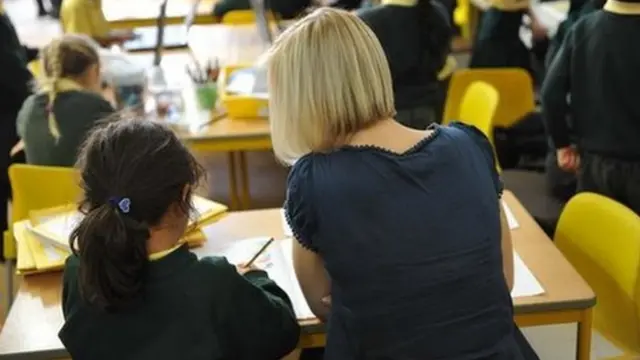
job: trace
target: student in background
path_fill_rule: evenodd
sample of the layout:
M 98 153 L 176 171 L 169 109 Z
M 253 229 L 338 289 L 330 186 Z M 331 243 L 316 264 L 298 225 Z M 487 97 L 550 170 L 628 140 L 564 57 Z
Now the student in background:
M 0 230 L 7 229 L 7 202 L 10 197 L 11 190 L 7 171 L 11 162 L 10 151 L 18 141 L 16 130 L 16 117 L 24 100 L 31 94 L 33 78 L 27 67 L 29 57 L 25 47 L 21 44 L 15 29 L 10 19 L 4 10 L 3 1 L 0 0 L 0 68 L 2 72 L 0 79 L 0 122 L 1 126 L 0 131 Z
M 576 193 L 577 187 L 577 180 L 575 171 L 570 170 L 566 171 L 559 168 L 556 155 L 556 151 L 551 140 L 549 138 L 548 151 L 545 161 L 546 175 L 549 192 L 555 197 L 565 201 L 569 200 Z M 571 0 L 569 10 L 566 19 L 559 25 L 558 30 L 553 38 L 552 37 L 547 57 L 547 68 L 549 68 L 557 52 L 560 48 L 567 32 L 580 18 L 589 14 L 602 8 L 604 4 L 604 0 Z
M 548 68 L 561 45 L 568 30 L 580 19 L 584 16 L 600 9 L 604 6 L 605 0 L 569 0 L 569 9 L 565 20 L 561 22 L 555 34 L 551 40 L 548 53 L 547 54 L 547 60 L 546 62 Z
M 551 64 L 542 89 L 543 118 L 556 151 L 558 166 L 565 171 L 578 171 L 578 191 L 591 191 L 616 199 L 640 214 L 640 106 L 637 95 L 637 86 L 640 81 L 640 49 L 637 45 L 637 38 L 640 34 L 640 2 L 608 0 L 603 9 L 584 17 L 567 32 L 563 44 Z M 571 132 L 567 119 L 571 120 Z
M 513 282 L 513 253 L 510 233 L 500 202 L 502 187 L 489 141 L 477 129 L 460 124 L 447 127 L 434 125 L 425 130 L 415 130 L 396 122 L 391 73 L 381 44 L 369 27 L 356 16 L 340 10 L 321 8 L 288 29 L 275 41 L 266 61 L 269 80 L 269 106 L 274 153 L 283 163 L 294 164 L 288 178 L 285 216 L 295 235 L 293 263 L 303 293 L 310 307 L 319 318 L 329 322 L 325 359 L 427 359 L 482 358 L 497 360 L 517 360 L 525 358 L 518 343 L 510 292 Z
M 313 5 L 311 0 L 265 0 L 266 8 L 272 11 L 283 19 L 292 19 L 303 13 L 308 8 Z M 216 18 L 221 19 L 227 13 L 234 10 L 248 10 L 252 8 L 249 0 L 221 0 L 214 5 L 213 14 Z
M 446 11 L 441 4 L 431 0 L 383 0 L 381 4 L 370 8 L 360 10 L 357 14 L 375 33 L 385 52 L 391 72 L 394 92 L 394 101 L 397 112 L 395 119 L 405 125 L 416 129 L 425 130 L 429 124 L 440 121 L 446 89 L 441 86 L 437 76 L 446 63 L 450 50 L 452 31 Z
M 26 159 L 28 163 L 38 165 L 71 167 L 75 162 L 78 149 L 91 128 L 100 120 L 114 112 L 113 106 L 101 95 L 100 65 L 97 50 L 89 38 L 81 35 L 66 35 L 54 40 L 43 49 L 41 59 L 45 78 L 44 85 L 40 91 L 26 99 L 17 117 L 17 127 L 19 135 L 25 143 Z
M 102 46 L 106 47 L 115 44 L 121 43 L 134 38 L 134 33 L 130 31 L 124 31 L 110 30 L 109 24 L 102 10 L 102 0 L 63 0 L 60 16 L 62 28 L 64 33 L 73 34 L 82 34 L 90 36 Z
M 194 158 L 171 130 L 163 125 L 148 119 L 120 119 L 95 130 L 82 148 L 78 162 L 84 194 L 80 209 L 85 215 L 71 235 L 70 243 L 73 253 L 66 262 L 63 280 L 63 312 L 65 320 L 59 336 L 73 359 L 127 359 L 146 360 L 169 359 L 232 359 L 236 360 L 280 359 L 295 348 L 299 339 L 299 327 L 288 296 L 262 271 L 254 268 L 236 267 L 220 256 L 199 258 L 178 242 L 185 232 L 193 206 L 191 196 L 203 172 Z
M 529 1 L 503 0 L 493 0 L 489 9 L 483 13 L 474 44 L 469 66 L 471 68 L 518 67 L 527 70 L 535 78 L 531 60 L 532 53 L 523 43 L 520 38 L 520 31 L 523 15 L 528 14 L 532 21 L 531 26 L 533 42 L 542 41 L 547 38 L 547 31 L 537 20 L 533 12 L 529 10 Z

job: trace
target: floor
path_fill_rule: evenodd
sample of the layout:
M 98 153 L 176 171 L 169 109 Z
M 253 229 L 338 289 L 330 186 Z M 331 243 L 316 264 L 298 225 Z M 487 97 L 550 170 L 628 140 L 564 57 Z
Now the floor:
M 284 195 L 284 186 L 287 173 L 286 169 L 276 163 L 271 152 L 257 152 L 249 154 L 252 207 L 257 208 L 277 207 L 281 206 Z M 4 0 L 5 6 L 16 27 L 20 37 L 25 45 L 40 47 L 44 45 L 53 37 L 61 32 L 57 21 L 45 18 L 36 19 L 35 0 Z M 566 360 L 575 358 L 575 347 L 576 329 L 575 325 L 555 325 L 523 329 L 524 333 L 538 353 L 541 360 Z M 213 155 L 200 158 L 208 171 L 208 177 L 206 183 L 210 197 L 215 200 L 228 203 L 229 198 L 227 194 L 228 184 L 228 175 L 226 169 L 226 155 Z M 609 358 L 621 355 L 617 349 L 598 334 L 594 334 L 592 352 L 592 359 L 598 359 Z M 2 304 L 1 309 L 6 309 L 6 294 L 1 294 Z M 5 281 L 5 267 L 0 267 L 1 282 Z M 459 63 L 465 64 L 466 56 L 460 56 Z M 0 289 L 5 287 L 0 283 Z

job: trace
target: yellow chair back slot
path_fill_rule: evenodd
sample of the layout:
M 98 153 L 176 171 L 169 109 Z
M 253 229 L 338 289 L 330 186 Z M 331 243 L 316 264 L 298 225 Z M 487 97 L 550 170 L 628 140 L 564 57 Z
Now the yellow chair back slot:
M 254 10 L 233 10 L 226 13 L 222 18 L 221 23 L 227 25 L 243 25 L 252 24 L 256 22 L 256 18 Z M 268 21 L 271 22 L 277 20 L 273 12 L 269 11 L 267 14 Z
M 611 342 L 626 353 L 640 354 L 640 217 L 622 204 L 601 195 L 590 193 L 580 193 L 570 200 L 562 212 L 555 235 L 555 243 L 575 268 L 589 284 L 596 294 L 597 303 L 594 309 L 594 327 Z

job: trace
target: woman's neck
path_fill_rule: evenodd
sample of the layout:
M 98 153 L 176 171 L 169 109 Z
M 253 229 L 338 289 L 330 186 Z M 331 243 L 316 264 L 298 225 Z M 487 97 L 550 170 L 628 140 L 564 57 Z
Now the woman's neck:
M 397 122 L 396 120 L 390 118 L 379 121 L 374 125 L 358 132 L 349 140 L 349 145 L 356 146 L 374 146 L 383 148 L 396 153 L 403 153 L 410 149 L 430 134 L 433 130 L 417 130 L 409 128 Z

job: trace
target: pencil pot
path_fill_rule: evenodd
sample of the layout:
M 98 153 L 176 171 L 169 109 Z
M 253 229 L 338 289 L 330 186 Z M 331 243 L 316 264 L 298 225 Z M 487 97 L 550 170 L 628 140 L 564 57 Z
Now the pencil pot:
M 196 98 L 199 108 L 209 110 L 215 108 L 217 97 L 217 84 L 213 82 L 208 83 L 195 85 Z

